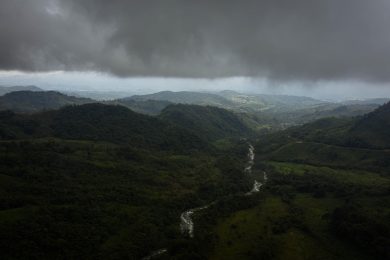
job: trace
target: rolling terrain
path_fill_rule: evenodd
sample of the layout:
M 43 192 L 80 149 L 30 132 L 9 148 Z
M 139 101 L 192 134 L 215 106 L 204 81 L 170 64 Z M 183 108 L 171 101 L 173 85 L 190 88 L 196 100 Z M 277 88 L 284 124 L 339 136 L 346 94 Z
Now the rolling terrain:
M 212 93 L 194 92 L 185 91 L 177 92 L 165 91 L 147 95 L 135 95 L 130 97 L 110 100 L 102 100 L 98 101 L 91 99 L 71 96 L 52 91 L 15 91 L 7 94 L 0 98 L 0 110 L 10 110 L 18 112 L 29 113 L 38 112 L 44 110 L 57 109 L 67 105 L 77 105 L 96 102 L 107 104 L 124 106 L 136 112 L 149 115 L 158 115 L 168 106 L 172 104 L 188 104 L 206 106 L 214 106 L 232 111 L 237 114 L 246 125 L 259 133 L 266 133 L 272 131 L 283 129 L 290 126 L 299 125 L 322 118 L 331 117 L 347 117 L 363 115 L 372 111 L 382 104 L 389 100 L 387 99 L 371 99 L 360 101 L 356 100 L 337 103 L 327 102 L 306 97 L 279 95 L 249 94 L 244 94 L 232 91 L 224 91 Z M 26 90 L 30 87 L 24 87 Z
M 39 99 L 48 94 L 62 99 L 52 99 L 58 109 L 29 113 L 8 110 L 0 112 L 0 234 L 0 249 L 4 259 L 49 258 L 140 259 L 151 256 L 159 259 L 389 259 L 390 228 L 388 219 L 390 215 L 390 140 L 389 136 L 390 102 L 365 115 L 354 117 L 325 118 L 281 131 L 258 134 L 248 123 L 252 117 L 218 107 L 188 104 L 172 104 L 168 101 L 140 100 L 154 106 L 167 102 L 155 116 L 138 113 L 116 103 L 94 103 L 90 100 L 76 98 L 73 104 L 66 106 L 61 93 L 37 92 Z M 29 91 L 25 98 L 37 108 L 37 100 Z M 187 224 L 183 230 L 183 218 Z
M 147 95 L 137 95 L 121 100 L 129 102 L 129 100 L 138 101 L 145 101 L 149 100 L 158 101 L 164 101 L 179 104 L 191 104 L 207 106 L 215 106 L 233 111 L 240 114 L 246 115 L 245 118 L 253 123 L 256 129 L 264 129 L 264 125 L 275 130 L 289 126 L 302 124 L 322 118 L 329 117 L 348 117 L 362 115 L 372 111 L 382 104 L 386 103 L 390 99 L 370 99 L 363 101 L 327 102 L 307 97 L 280 95 L 250 94 L 245 94 L 232 91 L 224 91 L 212 93 L 192 92 L 185 91 L 179 92 L 165 91 Z

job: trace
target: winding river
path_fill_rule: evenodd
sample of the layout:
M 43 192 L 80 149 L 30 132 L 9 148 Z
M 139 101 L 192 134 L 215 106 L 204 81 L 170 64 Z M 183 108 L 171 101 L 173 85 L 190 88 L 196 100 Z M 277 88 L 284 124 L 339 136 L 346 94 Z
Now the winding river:
M 215 201 L 211 203 L 204 206 L 199 207 L 190 209 L 183 212 L 180 216 L 180 227 L 182 234 L 187 234 L 190 238 L 194 238 L 194 222 L 192 218 L 193 214 L 202 210 L 206 209 L 218 201 Z M 252 174 L 252 168 L 254 164 L 255 153 L 254 152 L 254 147 L 249 143 L 248 154 L 248 161 L 246 166 L 243 171 L 248 174 Z M 260 191 L 260 189 L 267 180 L 267 174 L 263 170 L 263 183 L 255 179 L 252 189 L 244 195 L 248 196 Z M 142 259 L 145 260 L 149 260 L 163 254 L 167 252 L 167 249 L 163 248 L 153 252 L 148 256 Z
M 206 209 L 216 202 L 213 202 L 213 203 L 200 207 L 187 210 L 183 212 L 180 216 L 180 224 L 181 232 L 184 234 L 188 234 L 189 237 L 192 238 L 194 237 L 194 223 L 192 217 L 193 214 L 202 210 Z M 248 160 L 247 165 L 244 169 L 245 173 L 250 174 L 252 173 L 252 168 L 254 164 L 255 153 L 254 152 L 254 147 L 250 144 L 249 143 L 248 154 Z M 244 195 L 250 195 L 254 193 L 259 192 L 261 187 L 264 184 L 256 180 L 254 180 L 253 188 L 248 192 Z M 266 172 L 263 172 L 264 176 L 263 178 L 265 183 L 267 181 L 267 177 Z

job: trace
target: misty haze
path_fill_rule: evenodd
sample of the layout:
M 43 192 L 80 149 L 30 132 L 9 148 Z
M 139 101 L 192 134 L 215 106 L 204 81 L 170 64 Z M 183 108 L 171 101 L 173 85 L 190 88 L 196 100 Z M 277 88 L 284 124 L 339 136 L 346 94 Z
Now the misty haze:
M 390 2 L 386 0 L 299 0 L 293 1 L 173 0 L 159 1 L 137 0 L 0 0 L 0 259 L 233 259 L 390 259 Z

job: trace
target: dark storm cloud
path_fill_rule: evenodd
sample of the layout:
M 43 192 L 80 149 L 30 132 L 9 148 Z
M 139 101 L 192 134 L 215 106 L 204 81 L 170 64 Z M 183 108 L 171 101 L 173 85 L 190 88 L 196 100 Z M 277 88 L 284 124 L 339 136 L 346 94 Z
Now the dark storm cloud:
M 0 0 L 0 69 L 40 71 L 61 69 L 68 70 L 90 70 L 105 71 L 121 76 L 141 75 L 146 76 L 209 77 L 237 76 L 263 76 L 277 80 L 359 79 L 377 81 L 390 81 L 390 0 L 263 0 L 259 1 L 207 0 L 126 1 L 120 0 Z

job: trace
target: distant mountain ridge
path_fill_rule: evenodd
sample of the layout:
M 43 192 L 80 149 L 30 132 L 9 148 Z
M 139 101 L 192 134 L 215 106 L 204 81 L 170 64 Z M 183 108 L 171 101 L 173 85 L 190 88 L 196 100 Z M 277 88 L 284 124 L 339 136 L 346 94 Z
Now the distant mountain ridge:
M 241 113 L 248 113 L 256 115 L 257 117 L 267 119 L 265 123 L 276 125 L 282 124 L 287 126 L 301 124 L 321 118 L 331 116 L 341 117 L 361 115 L 370 112 L 379 106 L 385 99 L 376 99 L 357 102 L 354 101 L 342 103 L 334 103 L 315 99 L 308 97 L 285 95 L 253 94 L 246 94 L 228 90 L 217 92 L 196 92 L 184 91 L 178 92 L 166 91 L 145 95 L 137 95 L 123 99 L 120 101 L 132 100 L 139 101 L 156 100 L 165 101 L 177 104 L 188 104 L 217 106 L 226 109 Z
M 186 104 L 206 106 L 213 106 L 226 109 L 238 114 L 254 129 L 261 131 L 271 131 L 309 122 L 322 118 L 329 117 L 346 117 L 363 115 L 372 111 L 385 101 L 385 98 L 377 99 L 370 99 L 363 101 L 347 101 L 344 103 L 332 103 L 305 97 L 282 95 L 248 94 L 239 93 L 234 91 L 227 90 L 213 93 L 184 91 L 179 92 L 165 91 L 147 95 L 138 95 L 114 100 L 100 101 L 96 101 L 92 99 L 71 96 L 53 91 L 20 91 L 12 92 L 0 97 L 0 110 L 11 110 L 20 113 L 33 113 L 45 110 L 58 109 L 67 105 L 79 105 L 89 103 L 97 102 L 105 104 L 122 105 L 136 112 L 151 115 L 158 115 L 168 106 L 172 104 Z
M 280 95 L 252 94 L 246 94 L 235 92 L 236 91 L 224 90 L 226 91 L 214 92 L 200 92 L 182 91 L 176 92 L 168 91 L 164 91 L 146 95 L 135 95 L 128 98 L 134 100 L 163 100 L 175 103 L 216 106 L 235 110 L 259 111 L 273 108 L 279 106 L 295 106 L 295 107 L 299 106 L 316 105 L 326 103 L 326 102 L 307 97 Z
M 40 88 L 32 85 L 30 86 L 9 86 L 11 87 L 0 86 L 0 96 L 4 95 L 11 92 L 20 91 L 44 91 Z
M 86 98 L 81 98 L 70 96 L 65 95 L 61 93 L 53 91 L 17 91 L 8 93 L 0 97 L 0 110 L 11 110 L 17 112 L 29 113 L 36 112 L 43 110 L 48 110 L 57 109 L 67 105 L 78 105 L 95 102 L 94 100 Z

